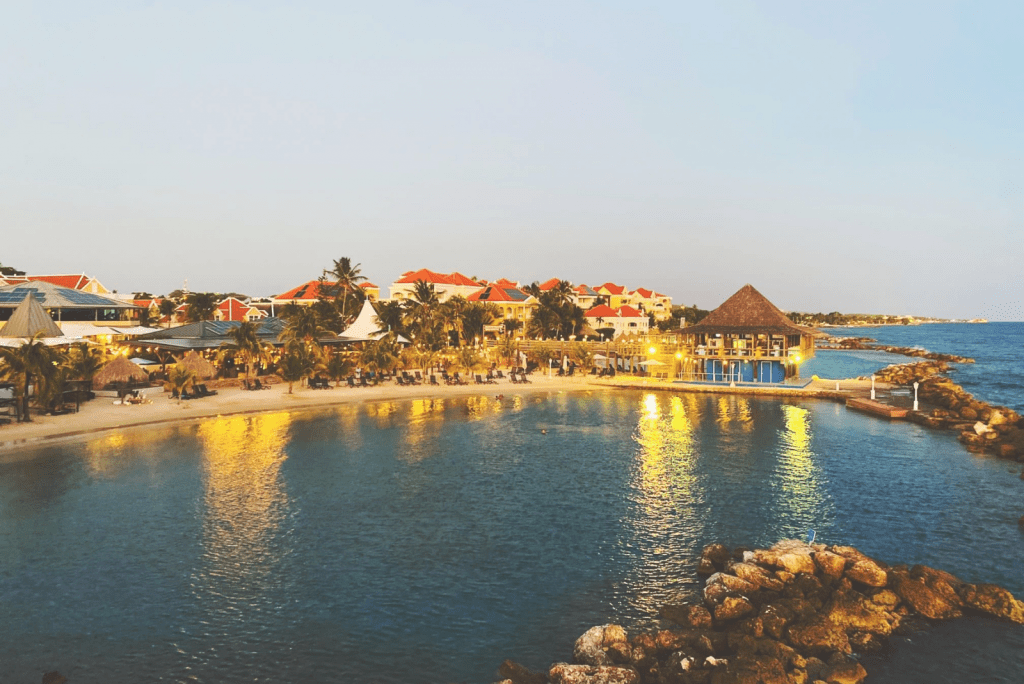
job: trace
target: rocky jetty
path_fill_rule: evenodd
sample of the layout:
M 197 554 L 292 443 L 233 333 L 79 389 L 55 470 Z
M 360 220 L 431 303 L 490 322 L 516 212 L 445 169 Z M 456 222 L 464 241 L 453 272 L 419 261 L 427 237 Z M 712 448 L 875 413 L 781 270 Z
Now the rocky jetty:
M 876 378 L 882 382 L 907 386 L 915 382 L 919 383 L 918 398 L 932 408 L 924 412 L 909 415 L 910 419 L 929 427 L 958 431 L 960 441 L 974 449 L 992 453 L 1003 458 L 1024 462 L 1024 419 L 1013 409 L 980 401 L 943 374 L 948 368 L 944 361 L 927 361 L 887 367 L 876 373 Z
M 659 614 L 676 627 L 643 632 L 630 637 L 621 626 L 610 624 L 591 628 L 576 641 L 571 662 L 554 663 L 546 673 L 531 671 L 508 660 L 499 669 L 500 684 L 859 684 L 868 674 L 855 656 L 881 648 L 892 634 L 907 632 L 933 622 L 975 613 L 1024 625 L 1024 604 L 1006 590 L 990 584 L 969 584 L 948 573 L 923 566 L 888 565 L 847 546 L 830 546 L 785 540 L 766 550 L 729 549 L 717 543 L 704 549 L 697 573 L 707 576 L 701 603 L 664 605 Z
M 838 349 L 867 350 L 883 351 L 907 356 L 951 363 L 975 363 L 974 359 L 957 355 L 937 353 L 918 348 L 894 346 L 877 344 L 872 338 L 858 337 L 844 338 L 832 339 L 828 341 L 828 347 Z

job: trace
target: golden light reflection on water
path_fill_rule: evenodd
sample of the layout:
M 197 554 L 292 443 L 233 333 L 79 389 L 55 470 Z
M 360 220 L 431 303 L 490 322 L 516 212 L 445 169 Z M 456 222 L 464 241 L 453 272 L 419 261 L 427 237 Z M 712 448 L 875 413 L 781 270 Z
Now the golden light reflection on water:
M 664 586 L 666 577 L 685 577 L 688 559 L 678 554 L 668 553 L 672 541 L 666 538 L 666 531 L 680 528 L 681 517 L 684 526 L 701 525 L 700 520 L 692 518 L 694 511 L 701 511 L 704 493 L 696 472 L 698 456 L 695 449 L 694 436 L 695 425 L 699 425 L 702 398 L 695 395 L 670 396 L 651 393 L 641 397 L 639 417 L 635 433 L 637 445 L 632 485 L 635 498 L 627 524 L 633 532 L 625 542 L 632 550 L 638 562 L 627 579 L 623 598 L 638 610 L 651 610 L 653 597 L 649 593 L 649 587 Z
M 725 432 L 736 430 L 743 432 L 750 432 L 753 428 L 753 423 L 751 413 L 750 401 L 746 398 L 733 395 L 718 397 L 716 420 L 721 430 Z
M 207 567 L 200 579 L 205 588 L 229 599 L 242 598 L 239 593 L 249 595 L 260 587 L 260 580 L 268 575 L 276 560 L 271 542 L 289 505 L 279 469 L 287 457 L 285 451 L 291 417 L 287 412 L 266 415 L 226 417 L 203 422 L 198 426 L 197 436 L 202 449 L 204 483 L 203 516 L 203 549 Z
M 779 458 L 775 472 L 778 487 L 781 491 L 776 506 L 795 519 L 812 519 L 815 510 L 820 510 L 824 497 L 819 479 L 820 474 L 815 462 L 815 455 L 811 449 L 812 439 L 812 431 L 809 411 L 799 406 L 790 404 L 782 404 L 783 428 L 780 432 Z
M 404 438 L 405 448 L 398 453 L 399 458 L 407 462 L 414 462 L 422 460 L 436 452 L 436 439 L 443 425 L 443 417 L 445 409 L 445 403 L 443 399 L 420 399 L 410 402 L 407 419 L 404 426 Z

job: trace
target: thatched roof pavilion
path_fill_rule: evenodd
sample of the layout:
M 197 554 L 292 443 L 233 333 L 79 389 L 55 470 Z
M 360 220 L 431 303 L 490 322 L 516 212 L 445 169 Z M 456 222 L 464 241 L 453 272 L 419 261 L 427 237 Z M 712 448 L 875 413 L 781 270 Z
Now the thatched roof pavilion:
M 32 294 L 28 294 L 21 301 L 15 309 L 10 318 L 0 329 L 0 337 L 15 338 L 32 338 L 41 333 L 44 338 L 55 338 L 64 337 L 63 333 L 43 307 Z
M 132 380 L 147 381 L 149 377 L 146 371 L 123 356 L 118 355 L 115 359 L 102 368 L 93 378 L 93 386 L 100 389 L 110 383 L 126 383 Z
M 781 382 L 788 377 L 798 376 L 798 364 L 814 355 L 814 337 L 819 334 L 815 329 L 797 325 L 751 285 L 747 284 L 701 321 L 681 330 L 685 344 L 696 363 L 695 373 L 702 379 L 717 381 Z
M 188 351 L 182 358 L 177 361 L 177 364 L 193 372 L 201 379 L 209 379 L 216 375 L 216 369 L 214 365 L 202 357 L 194 351 Z

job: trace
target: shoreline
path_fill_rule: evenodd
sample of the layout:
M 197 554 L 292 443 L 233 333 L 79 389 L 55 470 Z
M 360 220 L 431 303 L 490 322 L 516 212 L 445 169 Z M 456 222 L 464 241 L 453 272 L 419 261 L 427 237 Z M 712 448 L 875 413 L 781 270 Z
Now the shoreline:
M 626 390 L 730 394 L 779 398 L 844 400 L 853 396 L 867 395 L 871 382 L 856 379 L 811 381 L 806 387 L 740 387 L 697 385 L 625 376 L 614 380 L 598 380 L 585 376 L 570 378 L 550 377 L 534 374 L 529 385 L 514 385 L 507 381 L 492 385 L 439 386 L 425 385 L 407 388 L 391 384 L 366 388 L 350 388 L 343 386 L 329 390 L 297 389 L 289 395 L 285 384 L 273 384 L 269 390 L 251 391 L 234 388 L 221 388 L 216 396 L 178 403 L 161 390 L 151 393 L 152 403 L 137 405 L 118 405 L 105 396 L 84 403 L 78 413 L 58 416 L 38 415 L 29 423 L 13 423 L 0 428 L 0 461 L 6 461 L 19 451 L 40 446 L 87 439 L 92 436 L 129 429 L 166 427 L 225 416 L 255 415 L 288 411 L 312 411 L 355 403 L 542 391 L 593 391 Z M 837 381 L 841 389 L 835 391 Z

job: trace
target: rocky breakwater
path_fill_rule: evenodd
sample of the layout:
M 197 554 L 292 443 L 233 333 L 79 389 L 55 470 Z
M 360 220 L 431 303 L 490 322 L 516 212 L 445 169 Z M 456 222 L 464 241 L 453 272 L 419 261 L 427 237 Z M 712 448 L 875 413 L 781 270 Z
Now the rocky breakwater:
M 924 349 L 876 344 L 872 338 L 860 337 L 832 339 L 828 341 L 828 347 L 839 349 L 883 351 L 906 356 L 950 363 L 975 363 L 975 359 L 956 355 L 931 352 Z
M 707 576 L 701 602 L 662 606 L 661 617 L 677 626 L 629 635 L 618 624 L 592 627 L 575 642 L 572 663 L 554 663 L 546 673 L 530 671 L 508 660 L 499 670 L 502 684 L 858 684 L 868 675 L 854 655 L 881 649 L 891 635 L 922 627 L 928 623 L 976 613 L 1024 625 L 1024 604 L 1008 591 L 993 585 L 967 583 L 946 572 L 922 566 L 889 565 L 869 557 L 852 547 L 810 544 L 786 540 L 766 550 L 729 549 L 718 544 L 705 547 L 697 573 Z
M 910 415 L 910 419 L 929 427 L 958 431 L 960 441 L 975 449 L 995 454 L 1000 457 L 1024 462 L 1024 419 L 1014 410 L 980 401 L 943 374 L 950 369 L 944 361 L 927 361 L 887 367 L 876 373 L 876 379 L 882 382 L 907 386 L 919 382 L 918 395 L 920 400 L 931 406 L 930 410 Z

